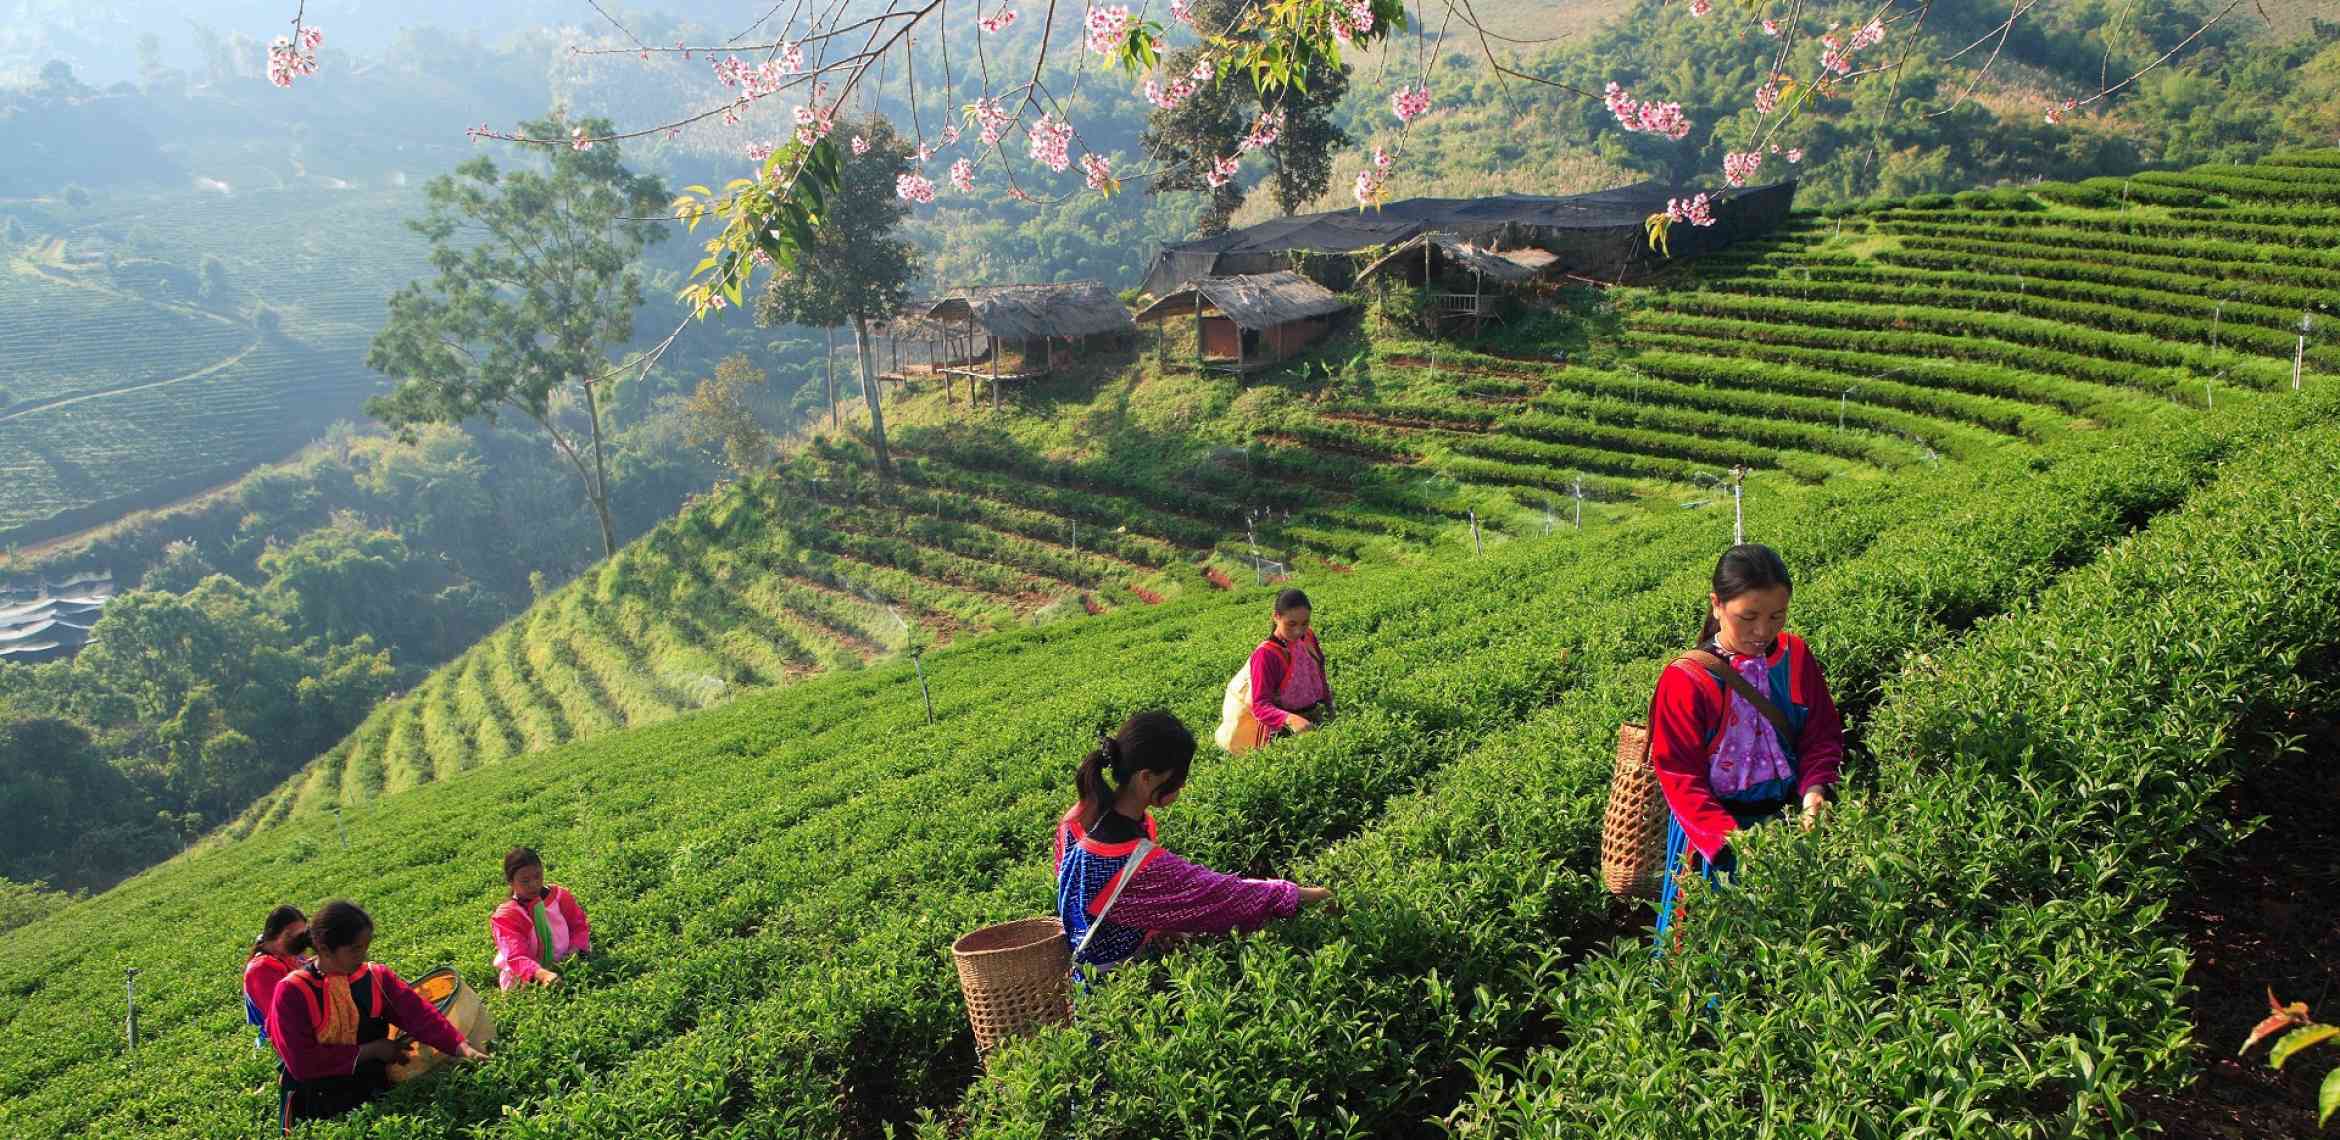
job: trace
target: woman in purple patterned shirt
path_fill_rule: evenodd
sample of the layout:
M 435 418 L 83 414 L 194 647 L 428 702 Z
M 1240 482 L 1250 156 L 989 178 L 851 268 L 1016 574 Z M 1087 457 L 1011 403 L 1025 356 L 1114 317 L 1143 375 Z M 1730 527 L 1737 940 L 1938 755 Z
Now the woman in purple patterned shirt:
M 1281 880 L 1247 879 L 1210 870 L 1154 845 L 1157 829 L 1150 810 L 1173 804 L 1188 777 L 1195 748 L 1194 735 L 1169 711 L 1155 710 L 1133 714 L 1114 735 L 1104 736 L 1080 764 L 1076 780 L 1080 799 L 1058 822 L 1056 840 L 1058 912 L 1076 956 L 1075 971 L 1085 977 L 1133 958 L 1160 934 L 1218 934 L 1255 929 L 1271 919 L 1289 917 L 1301 906 L 1331 899 L 1330 890 Z M 1107 904 L 1115 882 L 1125 879 L 1119 893 Z

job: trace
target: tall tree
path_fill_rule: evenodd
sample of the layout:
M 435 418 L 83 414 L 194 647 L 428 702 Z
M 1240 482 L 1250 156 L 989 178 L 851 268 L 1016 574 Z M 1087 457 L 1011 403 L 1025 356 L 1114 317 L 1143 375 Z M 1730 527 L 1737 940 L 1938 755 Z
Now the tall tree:
M 373 341 L 367 365 L 401 380 L 392 392 L 368 401 L 367 412 L 410 439 L 421 424 L 452 424 L 513 409 L 535 422 L 575 471 L 600 524 L 605 557 L 618 545 L 610 504 L 601 383 L 615 373 L 613 358 L 629 342 L 642 297 L 636 257 L 646 245 L 663 239 L 667 194 L 656 177 L 631 173 L 621 164 L 615 143 L 545 148 L 531 167 L 502 171 L 486 157 L 472 159 L 428 184 L 428 213 L 408 225 L 430 241 L 435 280 L 411 283 L 391 298 L 389 322 Z M 531 137 L 588 139 L 612 131 L 607 120 L 566 121 L 559 113 L 521 128 Z
M 878 466 L 882 474 L 891 474 L 891 461 L 867 328 L 869 320 L 890 318 L 905 303 L 917 266 L 917 248 L 896 233 L 909 212 L 909 202 L 897 193 L 899 177 L 911 173 L 915 149 L 882 118 L 840 122 L 835 137 L 858 137 L 867 147 L 839 148 L 839 180 L 794 264 L 775 274 L 758 304 L 758 323 L 828 328 L 847 324 L 853 329 Z M 773 156 L 767 169 L 793 170 L 802 145 L 793 143 Z
M 1150 159 L 1164 172 L 1151 183 L 1155 191 L 1199 191 L 1209 193 L 1209 207 L 1197 225 L 1205 235 L 1223 232 L 1247 196 L 1245 188 L 1230 178 L 1213 187 L 1210 174 L 1214 160 L 1235 155 L 1263 113 L 1281 112 L 1283 121 L 1266 153 L 1274 167 L 1268 184 L 1281 211 L 1290 215 L 1321 195 L 1330 184 L 1334 152 L 1352 140 L 1330 117 L 1347 92 L 1349 68 L 1344 64 L 1310 75 L 1306 88 L 1282 87 L 1265 97 L 1249 73 L 1228 74 L 1172 107 L 1151 111 L 1141 141 Z M 1196 28 L 1236 35 L 1261 35 L 1237 27 L 1248 0 L 1197 0 L 1191 7 Z M 1172 54 L 1163 70 L 1167 76 L 1185 76 L 1220 50 L 1207 43 Z
M 729 468 L 743 477 L 762 468 L 772 457 L 772 437 L 755 415 L 750 402 L 751 393 L 766 386 L 767 376 L 744 354 L 734 354 L 719 361 L 712 378 L 702 380 L 682 404 L 686 442 L 693 447 L 719 447 Z

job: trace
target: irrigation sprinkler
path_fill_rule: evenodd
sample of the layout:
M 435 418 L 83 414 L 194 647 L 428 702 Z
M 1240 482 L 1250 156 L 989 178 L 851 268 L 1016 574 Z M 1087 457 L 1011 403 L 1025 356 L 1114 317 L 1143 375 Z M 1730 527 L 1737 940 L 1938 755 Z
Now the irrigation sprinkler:
M 1469 513 L 1472 535 L 1474 542 L 1475 554 L 1483 557 L 1484 550 L 1475 509 L 1471 509 Z
M 2219 344 L 2219 332 L 2222 321 L 2222 312 L 2225 299 L 2220 299 L 2214 307 L 2214 316 L 2210 339 L 2210 347 L 2215 351 Z
M 2210 411 L 2214 411 L 2214 404 L 2213 381 L 2209 379 L 2205 379 L 2205 400 L 2206 410 Z
M 1574 502 L 1574 524 L 1576 530 L 1582 531 L 1582 513 L 1583 493 L 1581 476 L 1572 477 L 1572 494 Z
M 1545 505 L 1545 516 L 1543 533 L 1547 537 L 1551 534 L 1555 524 L 1555 517 L 1551 502 L 1548 498 Z
M 1840 434 L 1845 430 L 1845 417 L 1850 394 L 1854 391 L 1855 387 L 1849 387 L 1841 391 L 1837 429 Z
M 930 689 L 923 673 L 922 660 L 923 648 L 913 648 L 912 655 L 915 673 L 920 686 L 925 708 L 926 724 L 931 727 L 935 722 L 935 713 Z
M 1744 465 L 1733 466 L 1730 484 L 1734 509 L 1734 546 L 1745 543 L 1743 509 L 1743 486 L 1747 471 Z
M 128 967 L 126 971 L 126 1032 L 127 1048 L 134 1051 L 137 1046 L 137 1014 L 135 1000 L 135 978 L 141 971 L 136 967 Z
M 346 850 L 348 846 L 347 842 L 346 829 L 341 806 L 337 804 L 333 809 L 336 821 L 336 827 L 338 835 L 340 848 Z

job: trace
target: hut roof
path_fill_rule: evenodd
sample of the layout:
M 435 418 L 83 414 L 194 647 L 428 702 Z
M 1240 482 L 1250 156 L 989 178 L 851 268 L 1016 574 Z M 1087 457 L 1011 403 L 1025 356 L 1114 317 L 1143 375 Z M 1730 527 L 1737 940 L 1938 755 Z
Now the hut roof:
M 1021 284 L 979 287 L 951 291 L 939 296 L 924 315 L 935 320 L 971 321 L 988 334 L 1010 340 L 1081 336 L 1135 332 L 1135 325 L 1128 310 L 1107 287 L 1093 280 L 1058 284 Z
M 1390 267 L 1403 271 L 1419 263 L 1425 246 L 1433 246 L 1451 267 L 1467 272 L 1474 272 L 1491 281 L 1514 284 L 1526 281 L 1557 259 L 1553 254 L 1543 250 L 1519 251 L 1523 257 L 1513 257 L 1477 246 L 1450 232 L 1422 234 L 1402 243 L 1394 250 L 1360 271 L 1357 280 L 1362 281 Z M 1526 259 L 1524 255 L 1529 252 L 1540 254 L 1540 259 Z
M 1139 321 L 1157 321 L 1194 311 L 1197 294 L 1216 311 L 1246 329 L 1264 329 L 1290 322 L 1333 314 L 1350 307 L 1337 294 L 1289 270 L 1260 274 L 1203 278 L 1156 301 L 1137 316 Z

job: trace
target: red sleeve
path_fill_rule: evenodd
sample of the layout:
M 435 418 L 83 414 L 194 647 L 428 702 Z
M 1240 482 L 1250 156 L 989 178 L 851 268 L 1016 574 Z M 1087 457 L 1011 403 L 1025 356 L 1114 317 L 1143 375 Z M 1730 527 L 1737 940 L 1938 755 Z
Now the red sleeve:
M 554 902 L 561 912 L 570 932 L 573 952 L 586 952 L 590 950 L 590 927 L 586 914 L 572 892 L 564 887 L 554 887 Z
M 499 987 L 506 990 L 534 978 L 540 968 L 535 956 L 537 952 L 535 928 L 532 917 L 515 902 L 507 900 L 491 915 L 491 936 L 496 947 L 495 964 L 499 972 Z
M 1253 716 L 1267 733 L 1273 734 L 1283 728 L 1288 718 L 1287 712 L 1273 702 L 1273 696 L 1278 693 L 1288 670 L 1288 662 L 1272 642 L 1263 642 L 1254 652 L 1249 663 Z
M 387 967 L 374 966 L 374 984 L 382 989 L 385 1018 L 420 1042 L 451 1056 L 459 1055 L 466 1039 L 431 1003 L 425 1000 Z
M 307 994 L 289 977 L 278 984 L 270 1002 L 267 1029 L 272 1045 L 290 1075 L 298 1081 L 353 1074 L 358 1050 L 356 1046 L 326 1045 L 318 1043 L 315 1019 Z
M 1710 677 L 1694 674 L 1686 667 L 1671 665 L 1664 669 L 1657 684 L 1651 727 L 1651 759 L 1670 809 L 1683 828 L 1691 845 L 1709 861 L 1717 856 L 1737 823 L 1713 792 L 1709 775 L 1708 737 L 1722 719 L 1721 686 Z
M 1807 715 L 1798 744 L 1799 779 L 1798 798 L 1814 789 L 1834 784 L 1839 780 L 1844 748 L 1843 723 L 1828 688 L 1820 664 L 1800 639 L 1796 646 L 1801 650 L 1797 667 Z

